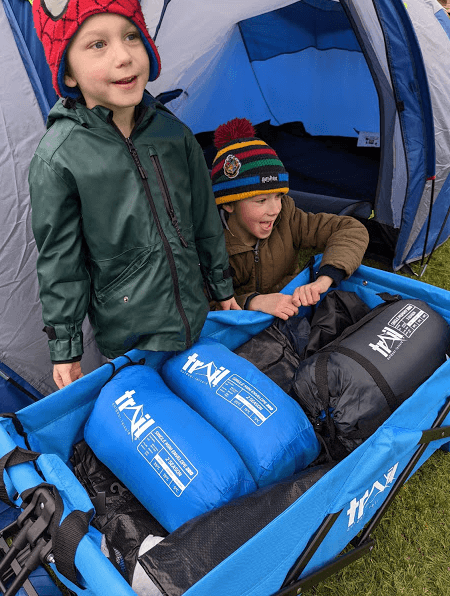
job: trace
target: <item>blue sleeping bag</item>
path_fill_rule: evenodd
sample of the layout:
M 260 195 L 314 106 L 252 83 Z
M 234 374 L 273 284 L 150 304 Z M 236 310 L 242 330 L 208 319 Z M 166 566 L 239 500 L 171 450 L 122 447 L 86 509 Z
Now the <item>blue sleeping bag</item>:
M 157 372 L 146 366 L 129 366 L 121 371 L 102 388 L 85 428 L 85 439 L 96 455 L 129 489 L 148 510 L 170 533 L 188 520 L 240 496 L 256 490 L 255 483 L 241 458 L 232 445 L 213 427 L 168 389 Z
M 230 351 L 226 346 L 212 340 L 205 339 L 199 341 L 191 348 L 167 360 L 162 368 L 161 375 L 170 388 L 229 440 L 241 456 L 259 487 L 275 482 L 303 469 L 318 456 L 320 448 L 311 424 L 297 403 L 251 363 Z

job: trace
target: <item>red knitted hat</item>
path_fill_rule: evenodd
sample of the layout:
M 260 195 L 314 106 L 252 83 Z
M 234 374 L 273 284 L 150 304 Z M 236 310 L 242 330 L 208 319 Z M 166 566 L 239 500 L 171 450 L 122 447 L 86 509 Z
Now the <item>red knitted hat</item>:
M 80 93 L 76 90 L 65 85 L 64 81 L 66 50 L 71 39 L 85 20 L 92 15 L 103 13 L 111 13 L 123 16 L 131 20 L 141 33 L 143 42 L 149 55 L 150 67 L 149 81 L 154 81 L 160 74 L 160 59 L 159 54 L 147 30 L 139 0 L 33 0 L 33 17 L 37 34 L 43 45 L 46 58 L 51 70 L 53 85 L 58 95 L 63 96 L 77 97 Z

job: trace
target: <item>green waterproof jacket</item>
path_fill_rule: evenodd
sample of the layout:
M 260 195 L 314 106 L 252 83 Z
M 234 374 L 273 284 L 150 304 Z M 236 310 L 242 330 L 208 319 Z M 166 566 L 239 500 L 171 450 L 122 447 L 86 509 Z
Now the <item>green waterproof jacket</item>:
M 135 114 L 136 125 L 129 138 L 125 138 L 112 121 L 112 112 L 100 105 L 90 109 L 72 100 L 59 100 L 49 115 L 46 132 L 37 149 L 30 166 L 29 181 L 32 206 L 32 226 L 39 253 L 37 265 L 43 316 L 53 363 L 78 360 L 83 352 L 82 323 L 88 313 L 100 351 L 109 358 L 122 354 L 133 347 L 155 351 L 184 350 L 199 337 L 209 307 L 203 291 L 203 276 L 216 300 L 229 299 L 233 292 L 222 227 L 213 196 L 210 179 L 202 151 L 190 130 L 163 106 L 146 93 Z

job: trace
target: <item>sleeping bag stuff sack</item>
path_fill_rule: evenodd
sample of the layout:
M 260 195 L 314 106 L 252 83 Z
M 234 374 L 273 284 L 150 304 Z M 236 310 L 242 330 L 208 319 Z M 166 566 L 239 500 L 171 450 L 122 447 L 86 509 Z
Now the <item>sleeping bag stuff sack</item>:
M 155 370 L 142 365 L 125 367 L 103 387 L 85 427 L 85 440 L 97 456 L 123 483 L 161 524 L 170 533 L 188 520 L 225 503 L 232 499 L 256 490 L 255 483 L 241 458 L 232 445 L 206 421 L 169 390 Z
M 340 459 L 360 444 L 378 428 L 404 400 L 411 396 L 414 392 L 445 360 L 450 341 L 450 327 L 442 317 L 423 301 L 412 299 L 402 300 L 400 296 L 379 294 L 385 302 L 376 307 L 359 321 L 345 330 L 341 336 L 301 363 L 296 373 L 292 393 L 308 415 L 315 428 L 325 437 L 334 458 Z
M 298 404 L 252 364 L 232 352 L 225 346 L 212 340 L 203 339 L 191 348 L 167 360 L 162 368 L 161 375 L 170 388 L 227 438 L 240 454 L 258 486 L 264 486 L 284 478 L 304 468 L 316 458 L 320 449 L 311 424 Z

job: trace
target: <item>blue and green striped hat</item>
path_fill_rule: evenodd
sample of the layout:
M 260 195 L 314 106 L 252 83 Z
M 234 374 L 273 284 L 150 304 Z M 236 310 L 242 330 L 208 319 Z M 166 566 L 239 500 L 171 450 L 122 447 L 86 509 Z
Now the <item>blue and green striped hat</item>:
M 211 174 L 213 189 L 217 205 L 240 200 L 267 193 L 287 193 L 289 189 L 289 176 L 277 154 L 269 145 L 256 137 L 256 132 L 249 120 L 236 118 L 220 126 L 215 130 L 214 143 L 218 151 L 214 161 Z

